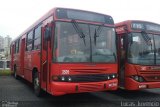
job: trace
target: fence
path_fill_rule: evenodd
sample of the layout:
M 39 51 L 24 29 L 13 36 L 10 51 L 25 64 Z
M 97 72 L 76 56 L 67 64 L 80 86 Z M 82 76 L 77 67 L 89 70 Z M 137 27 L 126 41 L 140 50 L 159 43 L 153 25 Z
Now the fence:
M 8 60 L 0 60 L 0 70 L 10 69 L 10 61 Z

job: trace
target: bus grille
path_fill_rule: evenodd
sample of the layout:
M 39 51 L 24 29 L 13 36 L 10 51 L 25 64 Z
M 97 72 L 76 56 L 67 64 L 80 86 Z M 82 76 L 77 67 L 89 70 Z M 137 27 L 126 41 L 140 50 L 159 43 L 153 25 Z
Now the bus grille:
M 146 76 L 144 77 L 146 81 L 154 82 L 159 81 L 160 81 L 160 75 L 156 75 L 158 76 Z
M 115 74 L 95 74 L 93 75 L 74 75 L 70 76 L 72 79 L 71 83 L 72 82 L 94 82 L 105 81 L 113 79 L 117 77 L 117 75 Z M 114 75 L 115 77 L 112 76 Z
M 142 75 L 144 77 L 145 81 L 149 82 L 153 82 L 160 81 L 160 71 L 140 71 L 140 75 Z

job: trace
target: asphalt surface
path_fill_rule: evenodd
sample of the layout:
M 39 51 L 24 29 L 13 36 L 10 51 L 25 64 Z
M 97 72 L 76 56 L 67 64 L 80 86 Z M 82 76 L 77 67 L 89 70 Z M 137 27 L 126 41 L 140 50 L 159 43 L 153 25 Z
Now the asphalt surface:
M 160 89 L 154 89 L 139 91 L 129 91 L 121 90 L 105 92 L 84 93 L 78 94 L 72 94 L 61 96 L 55 97 L 48 94 L 44 94 L 44 96 L 40 98 L 35 96 L 31 84 L 26 81 L 22 79 L 18 80 L 15 79 L 11 76 L 0 76 L 0 107 L 51 107 L 49 106 L 56 107 L 123 107 L 121 106 L 128 107 L 133 107 L 137 106 L 142 107 L 159 107 L 160 105 Z

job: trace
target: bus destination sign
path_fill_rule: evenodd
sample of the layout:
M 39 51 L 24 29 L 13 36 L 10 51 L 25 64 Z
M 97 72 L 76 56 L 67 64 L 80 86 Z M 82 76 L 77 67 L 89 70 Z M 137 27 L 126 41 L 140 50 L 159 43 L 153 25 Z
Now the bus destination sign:
M 98 13 L 90 12 L 85 11 L 77 10 L 68 9 L 58 8 L 56 12 L 58 18 L 61 19 L 70 19 L 79 20 L 83 20 L 97 22 L 109 24 L 112 24 L 113 26 L 114 22 L 111 16 L 99 14 Z
M 160 25 L 151 23 L 141 22 L 134 22 L 131 24 L 131 28 L 134 30 L 144 30 L 149 31 L 160 32 Z

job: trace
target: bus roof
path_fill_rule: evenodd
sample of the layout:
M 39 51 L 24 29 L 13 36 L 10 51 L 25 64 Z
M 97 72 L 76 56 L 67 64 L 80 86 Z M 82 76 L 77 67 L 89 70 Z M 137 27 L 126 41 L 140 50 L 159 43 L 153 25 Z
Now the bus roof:
M 115 23 L 115 25 L 116 27 L 130 24 L 133 22 L 138 22 L 149 23 L 157 25 L 160 25 L 160 24 L 148 21 L 138 20 L 126 20 L 121 22 Z
M 159 35 L 160 31 L 160 24 L 152 22 L 139 20 L 125 20 L 127 21 L 123 21 L 115 24 L 117 31 L 118 32 L 123 32 L 121 31 L 125 32 L 125 30 L 132 31 L 145 31 L 154 33 L 158 33 Z
M 17 40 L 18 39 L 29 31 L 31 30 L 42 22 L 46 19 L 53 15 L 56 9 L 63 9 L 76 10 L 80 11 L 93 13 L 101 15 L 110 16 L 110 17 L 112 16 L 103 14 L 90 11 L 83 10 L 77 9 L 64 8 L 58 7 L 54 7 L 56 8 L 53 8 L 44 15 L 42 17 L 29 27 L 23 32 L 15 39 L 13 41 Z

